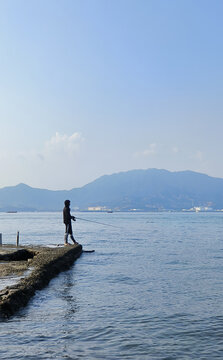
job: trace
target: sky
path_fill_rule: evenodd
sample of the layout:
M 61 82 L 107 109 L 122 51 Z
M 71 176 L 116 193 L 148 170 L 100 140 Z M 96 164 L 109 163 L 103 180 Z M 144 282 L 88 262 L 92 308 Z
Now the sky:
M 191 170 L 223 178 L 222 156 L 223 152 L 223 28 L 222 20 L 223 0 L 0 0 L 0 187 L 13 186 L 21 182 L 33 187 L 60 190 L 80 187 L 103 175 L 136 169 L 158 168 L 173 171 Z

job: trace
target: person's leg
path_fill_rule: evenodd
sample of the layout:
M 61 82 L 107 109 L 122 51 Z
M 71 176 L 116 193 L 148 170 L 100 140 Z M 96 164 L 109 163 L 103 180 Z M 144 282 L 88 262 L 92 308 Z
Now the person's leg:
M 68 229 L 69 231 L 68 226 L 66 223 L 65 228 L 64 241 L 64 245 L 68 245 Z
M 77 243 L 73 236 L 73 234 L 71 234 L 70 237 L 74 244 L 76 244 Z
M 70 224 L 68 224 L 68 231 L 67 231 L 70 236 L 70 238 L 75 245 L 76 243 L 76 242 L 73 236 L 72 227 L 72 225 Z

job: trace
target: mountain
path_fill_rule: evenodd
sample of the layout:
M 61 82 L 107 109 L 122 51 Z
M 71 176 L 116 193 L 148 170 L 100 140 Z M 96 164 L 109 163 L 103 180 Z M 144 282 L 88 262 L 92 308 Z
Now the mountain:
M 69 196 L 69 191 L 52 191 L 50 190 L 33 188 L 27 185 L 23 184 L 19 184 L 11 187 L 7 187 L 0 189 L 0 211 L 47 211 L 53 211 L 61 208 L 61 203 L 63 203 L 65 197 Z
M 223 179 L 211 177 L 207 175 L 190 171 L 172 172 L 165 170 L 149 169 L 147 170 L 134 170 L 126 172 L 117 173 L 112 175 L 105 175 L 82 187 L 69 190 L 54 191 L 50 190 L 33 188 L 23 184 L 12 187 L 7 187 L 0 189 L 0 211 L 54 211 L 61 210 L 65 199 L 70 199 L 72 206 L 84 210 L 91 206 L 98 206 L 120 210 L 124 211 L 132 209 L 138 209 L 146 211 L 190 209 L 195 206 L 206 207 L 211 207 L 214 209 L 223 209 Z

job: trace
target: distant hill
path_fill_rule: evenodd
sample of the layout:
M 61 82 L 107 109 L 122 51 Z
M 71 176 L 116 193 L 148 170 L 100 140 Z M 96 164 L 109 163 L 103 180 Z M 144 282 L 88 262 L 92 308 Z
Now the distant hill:
M 91 206 L 99 206 L 124 211 L 135 209 L 146 211 L 171 210 L 178 210 L 187 209 L 197 206 L 205 207 L 208 206 L 214 209 L 223 209 L 223 179 L 219 178 L 214 178 L 207 175 L 190 171 L 172 172 L 165 170 L 149 169 L 147 170 L 135 170 L 108 175 L 103 176 L 88 184 L 80 188 L 76 188 L 69 190 L 54 191 L 50 190 L 33 188 L 23 184 L 12 187 L 7 187 L 0 189 L 0 211 L 56 211 L 62 209 L 64 200 L 68 198 L 72 203 L 72 207 L 77 207 L 81 210 L 85 210 Z

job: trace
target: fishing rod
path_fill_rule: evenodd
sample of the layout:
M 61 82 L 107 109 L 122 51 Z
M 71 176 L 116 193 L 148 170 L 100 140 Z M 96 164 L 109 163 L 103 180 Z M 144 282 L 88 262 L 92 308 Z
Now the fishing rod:
M 121 229 L 121 227 L 105 223 L 103 223 L 99 222 L 86 219 L 77 217 L 75 215 L 75 219 L 76 219 L 80 220 L 94 223 L 98 224 L 112 227 Z

